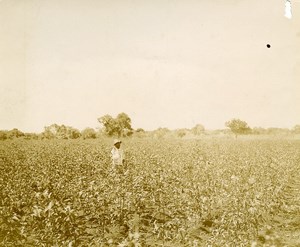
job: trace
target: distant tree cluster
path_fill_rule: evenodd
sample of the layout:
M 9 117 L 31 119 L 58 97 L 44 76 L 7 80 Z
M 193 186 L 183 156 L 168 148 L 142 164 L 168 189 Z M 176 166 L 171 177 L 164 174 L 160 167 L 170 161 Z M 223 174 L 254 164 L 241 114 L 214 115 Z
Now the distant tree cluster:
M 246 122 L 239 119 L 233 119 L 225 123 L 225 126 L 229 128 L 235 134 L 236 138 L 238 135 L 247 134 L 251 133 L 251 129 Z
M 182 138 L 187 135 L 188 131 L 188 129 L 177 129 L 175 132 L 177 137 Z
M 16 128 L 13 129 L 8 131 L 0 131 L 0 140 L 13 139 L 23 137 L 26 135 L 21 131 Z
M 38 139 L 39 137 L 39 135 L 35 133 L 24 133 L 16 128 L 13 129 L 8 131 L 6 130 L 0 130 L 0 140 L 10 140 L 18 138 L 23 138 L 27 140 L 30 139 Z
M 94 139 L 98 136 L 97 135 L 96 131 L 92 128 L 85 128 L 81 133 L 83 139 Z
M 131 126 L 131 120 L 129 116 L 125 113 L 119 113 L 116 118 L 114 118 L 110 115 L 105 115 L 99 118 L 98 119 L 99 123 L 103 126 L 103 130 L 106 135 L 111 136 L 125 137 L 133 134 L 133 130 Z
M 233 133 L 236 138 L 240 135 L 252 134 L 253 135 L 268 135 L 273 136 L 296 135 L 300 135 L 300 125 L 295 125 L 292 129 L 276 128 L 267 128 L 255 127 L 251 129 L 245 121 L 235 118 L 225 123 L 225 126 L 229 129 L 223 129 L 211 131 L 207 131 L 202 124 L 198 124 L 190 129 L 184 128 L 173 130 L 166 128 L 161 128 L 151 131 L 146 131 L 141 128 L 134 130 L 131 125 L 131 118 L 125 113 L 120 113 L 114 118 L 108 114 L 98 118 L 98 120 L 102 127 L 99 133 L 92 128 L 86 128 L 80 132 L 78 129 L 69 126 L 54 124 L 45 127 L 43 132 L 39 134 L 35 133 L 24 133 L 16 128 L 8 131 L 6 130 L 0 130 L 0 140 L 9 140 L 18 138 L 22 138 L 26 140 L 37 139 L 76 139 L 80 138 L 85 139 L 94 139 L 100 136 L 106 135 L 107 136 L 124 137 L 133 136 L 141 138 L 145 137 L 158 138 L 184 138 L 197 137 L 205 135 L 226 135 Z
M 162 138 L 166 136 L 166 135 L 172 133 L 170 132 L 172 131 L 167 128 L 158 128 L 158 129 L 154 131 L 154 137 L 158 138 Z
M 205 129 L 203 125 L 199 124 L 196 125 L 196 126 L 191 129 L 191 132 L 195 135 L 197 136 L 203 134 L 205 131 Z
M 86 128 L 80 132 L 78 129 L 69 126 L 54 124 L 51 125 L 46 127 L 45 127 L 43 132 L 41 134 L 41 138 L 44 139 L 77 139 L 81 137 L 84 139 L 95 139 L 97 135 L 97 132 L 92 128 Z
M 254 127 L 251 133 L 255 135 L 282 135 L 297 134 L 297 132 L 292 129 L 292 130 L 285 128 L 276 128 L 272 127 L 270 128 Z
M 233 119 L 225 123 L 225 126 L 229 128 L 230 129 L 232 133 L 234 133 L 236 137 L 239 135 L 244 135 L 248 134 L 257 135 L 281 136 L 294 135 L 300 134 L 300 125 L 295 125 L 292 129 L 284 128 L 277 128 L 271 127 L 269 128 L 255 127 L 251 129 L 246 122 L 239 119 Z
M 42 139 L 76 139 L 80 137 L 81 135 L 80 131 L 79 130 L 69 126 L 55 124 L 51 124 L 53 125 L 47 126 L 44 128 L 44 132 L 41 133 Z

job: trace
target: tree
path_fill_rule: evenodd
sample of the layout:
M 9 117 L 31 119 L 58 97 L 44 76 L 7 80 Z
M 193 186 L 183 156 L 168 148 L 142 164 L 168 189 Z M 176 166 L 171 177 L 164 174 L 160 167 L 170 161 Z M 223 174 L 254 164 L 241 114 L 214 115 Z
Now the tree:
M 80 137 L 81 135 L 80 131 L 78 129 L 71 127 L 67 127 L 67 139 L 76 139 Z
M 118 136 L 129 136 L 133 134 L 133 130 L 131 126 L 131 120 L 129 116 L 125 113 L 120 113 L 116 118 L 117 127 L 118 131 Z
M 6 140 L 7 138 L 7 131 L 2 131 L 1 129 L 0 134 L 0 140 Z
M 69 135 L 69 130 L 67 126 L 63 125 L 59 126 L 57 126 L 56 133 L 56 138 L 61 139 L 68 139 Z
M 98 118 L 98 120 L 103 127 L 104 129 L 104 133 L 108 135 L 108 136 L 112 136 L 115 133 L 116 129 L 116 124 L 115 119 L 111 116 L 107 114 L 108 115 L 101 116 L 103 117 Z
M 55 124 L 51 124 L 53 125 L 47 126 L 44 128 L 44 132 L 42 134 L 42 138 L 51 139 L 55 138 L 60 139 L 75 139 L 80 137 L 81 135 L 81 134 L 79 130 L 69 126 Z
M 24 136 L 24 133 L 19 130 L 16 128 L 13 129 L 7 132 L 7 137 L 10 139 L 22 137 Z
M 186 130 L 184 129 L 178 129 L 174 132 L 176 132 L 177 137 L 182 138 L 186 135 Z
M 155 138 L 159 138 L 160 140 L 160 138 L 164 138 L 165 136 L 171 132 L 168 128 L 161 128 L 161 127 L 157 129 L 153 132 Z
M 33 140 L 31 139 L 35 140 L 38 140 L 39 136 L 38 134 L 34 133 L 25 133 L 25 135 L 24 139 L 29 140 Z
M 203 125 L 199 124 L 196 125 L 196 126 L 191 129 L 191 132 L 195 135 L 200 135 L 204 133 L 205 129 Z
M 134 136 L 141 138 L 146 136 L 146 134 L 145 130 L 141 128 L 137 128 L 134 132 Z
M 95 139 L 96 137 L 96 131 L 92 128 L 88 128 L 84 129 L 81 133 L 81 134 L 84 140 L 85 139 Z
M 44 139 L 54 139 L 56 134 L 56 130 L 55 128 L 55 133 L 54 133 L 52 128 L 50 127 L 53 125 L 44 127 L 44 130 L 41 134 L 41 138 Z
M 133 132 L 133 130 L 131 126 L 131 120 L 129 116 L 125 113 L 119 113 L 116 118 L 114 118 L 108 114 L 98 118 L 98 120 L 103 127 L 104 128 L 104 132 L 109 136 L 114 136 L 114 135 L 119 137 L 122 136 L 130 136 Z
M 240 134 L 246 134 L 250 133 L 251 129 L 246 122 L 239 119 L 233 119 L 225 123 L 225 126 L 229 128 L 234 133 L 236 138 Z
M 44 131 L 41 133 L 42 139 L 52 139 L 57 138 L 60 126 L 56 124 L 51 124 L 53 125 L 47 126 L 44 127 Z

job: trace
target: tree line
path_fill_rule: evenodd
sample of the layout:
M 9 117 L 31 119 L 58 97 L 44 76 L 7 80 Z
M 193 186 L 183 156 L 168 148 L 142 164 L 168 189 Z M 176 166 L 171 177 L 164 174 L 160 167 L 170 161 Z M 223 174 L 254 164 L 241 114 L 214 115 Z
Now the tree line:
M 0 140 L 20 138 L 28 139 L 76 139 L 80 138 L 85 139 L 93 139 L 104 136 L 124 137 L 134 136 L 141 137 L 149 137 L 162 138 L 167 136 L 171 137 L 182 138 L 186 136 L 198 136 L 210 134 L 233 134 L 236 138 L 240 135 L 279 135 L 300 134 L 300 124 L 291 129 L 273 128 L 264 128 L 258 127 L 250 128 L 247 122 L 236 118 L 226 122 L 225 125 L 227 129 L 211 131 L 206 131 L 204 126 L 202 124 L 198 124 L 191 129 L 183 128 L 174 130 L 170 130 L 167 128 L 159 128 L 153 131 L 145 131 L 143 128 L 133 129 L 131 123 L 131 118 L 125 113 L 119 113 L 115 118 L 107 114 L 97 119 L 101 127 L 97 130 L 88 127 L 81 131 L 70 126 L 54 124 L 44 127 L 44 131 L 41 133 L 25 133 L 15 128 L 8 131 L 4 130 L 0 130 Z

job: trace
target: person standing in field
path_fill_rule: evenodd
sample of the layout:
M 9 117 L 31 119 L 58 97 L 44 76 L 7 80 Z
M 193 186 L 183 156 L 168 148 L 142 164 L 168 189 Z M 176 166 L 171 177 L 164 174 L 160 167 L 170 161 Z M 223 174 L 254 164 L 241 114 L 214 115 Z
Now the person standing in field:
M 124 166 L 125 158 L 124 152 L 121 148 L 121 143 L 122 143 L 119 139 L 115 139 L 113 143 L 113 147 L 111 151 L 111 155 L 113 167 L 116 168 L 120 168 L 123 164 Z

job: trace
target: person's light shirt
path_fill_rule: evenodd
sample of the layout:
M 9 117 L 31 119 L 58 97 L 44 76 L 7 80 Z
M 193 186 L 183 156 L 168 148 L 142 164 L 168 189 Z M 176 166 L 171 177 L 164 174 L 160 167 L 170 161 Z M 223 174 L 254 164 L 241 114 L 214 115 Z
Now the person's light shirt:
M 119 149 L 115 147 L 113 147 L 111 151 L 112 162 L 114 166 L 122 165 L 123 163 L 123 161 L 125 157 L 124 158 L 124 153 L 122 149 Z

